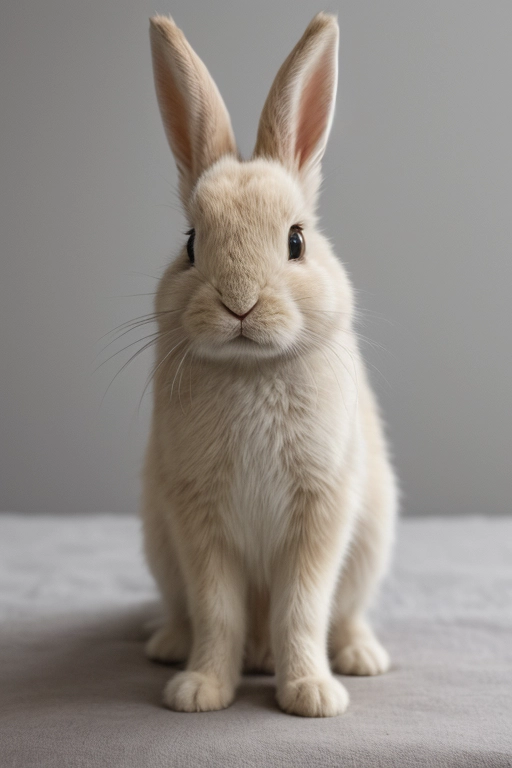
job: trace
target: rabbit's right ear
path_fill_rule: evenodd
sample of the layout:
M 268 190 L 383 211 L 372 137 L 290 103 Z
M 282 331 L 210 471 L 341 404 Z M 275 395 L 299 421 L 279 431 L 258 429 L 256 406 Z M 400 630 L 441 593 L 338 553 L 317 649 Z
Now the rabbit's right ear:
M 299 178 L 307 197 L 314 204 L 320 180 L 320 163 L 324 153 L 333 118 L 337 84 L 338 28 L 336 17 L 325 13 L 318 13 L 310 23 L 302 37 L 281 67 L 275 79 L 262 111 L 254 153 L 254 157 L 265 157 L 278 160 Z
M 150 19 L 150 36 L 156 92 L 166 134 L 175 158 L 180 178 L 180 191 L 183 202 L 186 208 L 190 194 L 201 173 L 225 154 L 237 154 L 236 144 L 227 110 L 218 90 L 205 65 L 195 53 L 180 30 L 170 17 L 157 16 Z

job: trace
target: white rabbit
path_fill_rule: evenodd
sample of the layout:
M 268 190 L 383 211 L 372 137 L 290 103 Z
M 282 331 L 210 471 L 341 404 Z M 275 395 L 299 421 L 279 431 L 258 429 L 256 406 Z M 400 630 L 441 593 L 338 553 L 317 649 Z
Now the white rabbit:
M 386 566 L 393 535 L 396 504 L 395 484 L 380 420 L 353 331 L 353 296 L 347 274 L 316 226 L 315 206 L 320 182 L 320 166 L 333 116 L 337 79 L 338 25 L 333 15 L 317 14 L 279 71 L 263 109 L 252 160 L 240 160 L 226 108 L 209 73 L 172 20 L 158 15 L 150 24 L 156 90 L 166 133 L 179 170 L 181 199 L 192 231 L 160 281 L 156 301 L 159 334 L 154 379 L 154 410 L 144 472 L 143 518 L 147 558 L 166 605 L 167 623 L 147 642 L 148 657 L 164 661 L 187 660 L 186 668 L 169 680 L 163 700 L 170 709 L 190 712 L 221 709 L 232 703 L 242 667 L 276 673 L 277 702 L 286 712 L 306 716 L 332 716 L 342 713 L 348 705 L 348 692 L 332 673 L 370 675 L 386 672 L 390 660 L 363 615 Z

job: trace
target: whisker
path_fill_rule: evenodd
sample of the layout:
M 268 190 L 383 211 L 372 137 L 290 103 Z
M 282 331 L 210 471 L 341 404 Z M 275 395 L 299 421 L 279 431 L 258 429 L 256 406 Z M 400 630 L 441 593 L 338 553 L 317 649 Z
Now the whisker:
M 192 406 L 192 367 L 193 366 L 189 365 L 189 389 L 190 403 L 191 408 Z
M 153 292 L 147 293 L 142 293 L 123 295 L 119 295 L 108 297 L 107 296 L 108 299 L 125 298 L 139 297 L 146 296 L 155 296 L 157 293 L 157 291 Z
M 129 333 L 130 333 L 137 328 L 147 324 L 150 324 L 155 321 L 143 321 L 121 333 L 116 337 L 105 345 L 97 354 L 94 359 L 95 359 L 101 354 L 110 346 Z M 153 333 L 157 333 L 155 334 L 161 333 L 159 329 Z M 180 326 L 177 326 L 173 329 L 167 329 L 170 330 L 175 330 Z
M 149 347 L 156 343 L 157 339 L 153 339 L 136 352 L 128 361 L 124 363 L 120 370 L 116 373 L 114 377 L 109 384 L 101 401 L 100 406 L 102 405 L 105 398 L 110 388 L 119 374 L 137 357 Z
M 308 375 L 312 381 L 316 392 L 316 400 L 318 403 L 319 396 L 319 392 L 318 385 L 305 359 L 302 360 L 303 364 L 308 373 Z M 299 350 L 306 351 L 306 345 L 299 339 Z
M 372 340 L 368 337 L 360 333 L 354 329 L 350 329 L 340 328 L 338 325 L 336 329 L 348 335 L 352 335 L 360 341 L 382 351 L 387 353 L 387 349 L 383 345 L 378 342 Z M 322 313 L 325 310 L 304 310 L 303 308 L 302 312 L 307 315 L 313 311 Z
M 388 323 L 394 326 L 394 323 L 383 315 L 373 310 L 360 306 L 355 306 L 352 312 L 357 322 L 360 322 L 360 315 L 372 315 L 377 319 Z M 309 309 L 309 311 L 330 313 L 346 315 L 351 314 L 346 312 L 337 310 L 329 310 Z M 317 298 L 318 297 L 309 296 L 305 297 L 299 297 L 296 299 L 297 303 Z
M 391 385 L 387 379 L 377 366 L 370 361 L 366 360 L 365 359 L 365 363 L 375 370 L 380 376 L 392 392 L 393 389 Z
M 369 366 L 375 370 L 382 378 L 391 391 L 392 389 L 389 382 L 379 368 L 370 361 L 365 358 L 365 364 Z M 352 353 L 347 348 L 340 344 L 338 344 L 344 351 L 352 357 Z M 338 343 L 331 339 L 330 342 L 333 343 Z M 319 337 L 324 341 L 326 341 L 321 338 L 323 337 Z
M 158 331 L 153 333 L 136 340 L 125 346 L 111 355 L 105 360 L 100 363 L 94 370 L 93 372 L 97 371 L 104 365 L 116 356 L 124 351 L 134 345 L 142 342 L 148 339 L 153 338 L 153 340 L 157 340 L 153 337 L 158 337 Z
M 357 375 L 353 358 L 349 350 L 341 344 L 332 340 L 325 339 L 315 332 L 307 328 L 306 333 L 320 340 L 321 343 L 319 348 L 323 350 L 323 345 L 327 346 L 336 357 L 343 367 L 350 378 L 355 388 L 357 394 L 358 390 L 357 379 Z M 354 368 L 355 380 L 354 378 L 349 370 L 332 345 L 336 344 L 340 349 L 351 357 Z
M 327 342 L 327 345 L 336 356 L 346 371 L 352 381 L 354 385 L 356 396 L 355 408 L 357 408 L 359 400 L 359 390 L 357 376 L 357 372 L 354 359 L 352 353 L 347 349 L 340 345 L 339 345 L 344 351 L 344 352 L 350 356 L 354 370 L 354 375 L 353 377 L 348 368 L 338 354 L 333 350 L 330 342 Z
M 155 321 L 145 321 L 138 323 L 132 327 L 121 333 L 113 339 L 106 344 L 96 355 L 94 359 L 95 359 L 105 351 L 110 346 L 116 342 L 124 336 L 140 327 L 143 327 L 144 325 L 153 323 Z M 159 333 L 156 330 L 155 333 Z
M 137 412 L 139 413 L 142 400 L 149 385 L 154 379 L 158 370 L 166 361 L 175 349 L 187 340 L 184 338 L 170 349 L 162 359 L 162 360 L 155 365 L 152 370 L 145 384 L 139 403 Z
M 367 344 L 373 348 L 388 353 L 388 350 L 381 344 L 371 339 L 358 331 L 354 329 L 337 328 L 348 335 L 353 335 L 362 343 Z M 313 313 L 318 314 L 324 314 L 329 315 L 333 314 L 346 315 L 347 313 L 329 310 L 313 309 L 309 309 L 301 308 L 301 311 L 306 315 Z
M 100 363 L 94 370 L 94 372 L 96 371 L 111 359 L 132 346 L 143 341 L 152 337 L 156 337 L 160 336 L 164 337 L 180 329 L 177 327 L 164 332 L 163 334 L 158 330 L 141 338 L 134 341 L 126 345 L 122 348 L 111 355 L 105 360 Z M 110 345 L 106 345 L 108 346 L 103 349 L 105 349 Z
M 182 213 L 182 208 L 176 205 L 172 205 L 168 203 L 155 203 L 155 207 L 165 207 L 170 209 L 173 210 L 178 213 Z
M 185 412 L 183 408 L 181 397 L 181 383 L 183 375 L 184 369 L 183 367 L 178 383 L 178 393 L 180 405 L 183 415 L 185 415 Z M 190 346 L 189 346 L 184 355 L 183 362 L 191 348 Z
M 170 401 L 172 401 L 172 397 L 174 385 L 176 378 L 185 358 L 188 351 L 188 348 L 180 362 L 173 379 L 171 389 L 169 400 Z
M 155 280 L 160 280 L 159 276 L 150 275 L 146 273 L 142 273 L 135 271 L 132 270 L 128 272 L 128 274 L 132 274 L 134 275 L 148 277 Z
M 140 354 L 150 347 L 158 342 L 160 337 L 170 336 L 173 333 L 179 329 L 174 329 L 163 334 L 158 333 L 154 334 L 150 334 L 150 336 L 155 336 L 141 348 L 138 350 L 126 361 L 115 375 L 109 384 L 102 398 L 100 405 L 100 408 L 110 388 L 119 374 Z M 123 351 L 134 344 L 142 341 L 145 339 L 139 339 L 138 341 L 124 347 L 123 350 L 119 350 L 119 352 Z M 103 362 L 98 368 L 105 363 L 116 355 L 113 355 Z
M 125 322 L 116 327 L 99 338 L 98 341 L 100 341 L 107 336 L 127 326 L 136 326 L 139 322 L 143 324 L 147 322 L 155 322 L 160 315 L 170 314 L 174 312 L 181 311 L 180 309 L 175 309 L 171 310 L 164 310 L 155 312 L 140 316 L 131 320 Z
M 123 323 L 102 335 L 98 340 L 99 341 L 116 332 L 128 326 L 135 325 L 139 323 L 143 324 L 147 322 L 155 322 L 156 318 L 152 312 L 151 314 L 143 315 L 124 322 Z
M 350 415 L 346 403 L 341 386 L 334 370 L 329 359 L 324 350 L 323 347 L 319 347 L 321 352 L 327 361 L 330 367 L 338 386 L 347 415 L 351 416 Z

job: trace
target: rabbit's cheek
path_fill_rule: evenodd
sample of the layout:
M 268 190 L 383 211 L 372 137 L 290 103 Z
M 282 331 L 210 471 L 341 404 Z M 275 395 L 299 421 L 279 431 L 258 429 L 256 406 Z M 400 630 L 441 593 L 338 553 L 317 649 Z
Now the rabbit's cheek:
M 266 307 L 262 301 L 263 306 L 248 317 L 243 324 L 243 335 L 266 347 L 273 346 L 277 350 L 284 351 L 294 343 L 301 332 L 303 324 L 301 315 L 292 302 L 275 302 Z
M 209 302 L 198 300 L 190 303 L 182 318 L 183 328 L 187 336 L 192 342 L 197 341 L 203 344 L 208 343 L 215 345 L 229 341 L 239 333 L 236 323 L 231 322 L 231 318 L 225 317 L 218 307 Z

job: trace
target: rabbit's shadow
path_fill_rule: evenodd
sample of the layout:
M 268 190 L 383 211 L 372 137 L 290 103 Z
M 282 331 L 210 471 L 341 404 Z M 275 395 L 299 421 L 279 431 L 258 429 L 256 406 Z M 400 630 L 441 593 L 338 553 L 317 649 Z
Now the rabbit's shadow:
M 13 623 L 0 629 L 0 636 L 5 664 L 2 675 L 4 691 L 13 709 L 22 708 L 24 712 L 48 708 L 99 706 L 117 702 L 126 706 L 143 705 L 155 707 L 170 715 L 162 706 L 162 692 L 165 684 L 180 667 L 149 662 L 144 654 L 144 643 L 158 614 L 158 607 L 154 602 L 99 615 L 73 614 Z M 274 689 L 274 677 L 260 675 L 243 676 L 236 698 L 237 705 L 277 711 Z

